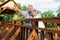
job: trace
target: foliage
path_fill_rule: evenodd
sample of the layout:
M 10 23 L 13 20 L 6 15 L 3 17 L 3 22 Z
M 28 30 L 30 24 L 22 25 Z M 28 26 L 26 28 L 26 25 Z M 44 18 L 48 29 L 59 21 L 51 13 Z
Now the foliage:
M 13 20 L 18 20 L 18 18 L 19 18 L 17 14 L 14 14 L 13 16 Z
M 60 7 L 56 12 L 60 13 Z
M 46 11 L 41 14 L 42 18 L 50 18 L 55 17 L 55 16 L 52 11 L 48 10 L 50 11 Z
M 10 15 L 6 14 L 0 14 L 0 17 L 2 17 L 2 20 L 10 20 Z
M 24 5 L 23 7 L 22 5 L 22 10 L 25 11 L 27 11 L 27 7 Z
M 18 20 L 19 19 L 24 20 L 25 18 L 23 14 L 20 14 L 20 17 L 18 17 L 18 13 L 15 13 L 13 16 L 13 20 Z
M 46 28 L 53 28 L 54 26 L 52 22 L 47 22 L 49 23 L 45 23 Z
M 18 3 L 18 5 L 20 8 L 21 9 L 24 11 L 27 11 L 27 7 L 25 5 L 23 6 L 22 7 L 20 3 Z
M 57 16 L 60 16 L 60 14 L 59 12 Z
M 60 16 L 60 7 L 57 11 L 58 15 L 56 16 Z
M 0 2 L 5 2 L 5 0 L 0 0 Z
M 48 10 L 50 11 L 46 11 L 41 14 L 42 18 L 53 18 L 55 16 L 52 11 Z M 51 22 L 47 22 L 49 23 L 45 23 L 45 26 L 50 28 L 53 27 L 53 23 Z
M 20 14 L 20 19 L 23 20 L 25 19 L 25 16 L 22 14 Z
M 42 11 L 38 11 L 37 9 L 37 13 L 40 14 L 41 12 Z

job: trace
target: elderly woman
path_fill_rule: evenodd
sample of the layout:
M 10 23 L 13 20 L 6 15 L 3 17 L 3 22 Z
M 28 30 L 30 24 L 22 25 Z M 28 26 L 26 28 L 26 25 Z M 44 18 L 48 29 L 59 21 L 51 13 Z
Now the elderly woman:
M 32 15 L 28 18 L 41 18 L 41 15 L 36 13 L 38 12 L 34 9 L 32 11 Z M 38 28 L 45 28 L 44 23 L 42 21 L 38 21 Z M 39 40 L 41 40 L 41 36 L 40 33 L 41 35 L 41 30 L 38 30 L 38 34 Z
M 32 14 L 31 18 L 41 18 L 41 15 L 36 13 L 38 12 L 34 9 L 32 10 Z M 38 23 L 38 27 L 42 28 L 46 28 L 45 27 L 42 21 L 39 21 Z

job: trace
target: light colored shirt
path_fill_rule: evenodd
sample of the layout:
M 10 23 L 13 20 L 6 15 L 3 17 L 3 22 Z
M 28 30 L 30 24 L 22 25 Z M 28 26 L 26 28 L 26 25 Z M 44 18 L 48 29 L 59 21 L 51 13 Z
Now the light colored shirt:
M 41 16 L 42 15 L 38 14 L 35 16 L 34 17 L 30 16 L 29 17 L 28 11 L 23 11 L 23 13 L 22 13 L 25 17 L 26 18 L 41 18 Z M 38 27 L 41 28 L 45 28 L 45 26 L 43 22 L 44 21 L 38 21 Z
M 45 28 L 45 26 L 43 22 L 44 21 L 38 21 L 38 28 Z M 36 16 L 30 18 L 41 18 L 41 17 L 38 13 Z M 40 31 L 42 30 L 37 30 Z
M 25 17 L 26 19 L 29 15 L 28 14 L 28 11 L 22 11 L 22 13 Z
M 41 28 L 45 28 L 45 26 L 43 22 L 44 21 L 38 21 L 38 27 Z M 34 18 L 41 18 L 39 14 L 33 17 Z

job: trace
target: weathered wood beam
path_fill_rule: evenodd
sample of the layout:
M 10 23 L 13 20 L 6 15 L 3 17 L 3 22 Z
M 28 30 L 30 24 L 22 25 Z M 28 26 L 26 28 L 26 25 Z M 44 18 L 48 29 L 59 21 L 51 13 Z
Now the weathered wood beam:
M 21 30 L 20 26 L 16 31 L 14 35 L 9 39 L 11 40 L 15 40 L 15 39 L 18 35 Z
M 14 26 L 11 27 L 11 28 L 2 39 L 2 40 L 6 40 L 6 39 L 14 28 Z

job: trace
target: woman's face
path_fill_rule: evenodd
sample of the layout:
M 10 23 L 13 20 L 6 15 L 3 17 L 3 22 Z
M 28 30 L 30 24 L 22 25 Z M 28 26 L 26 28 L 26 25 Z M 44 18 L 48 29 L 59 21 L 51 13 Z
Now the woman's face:
M 36 15 L 36 11 L 32 11 L 32 15 L 35 16 Z

